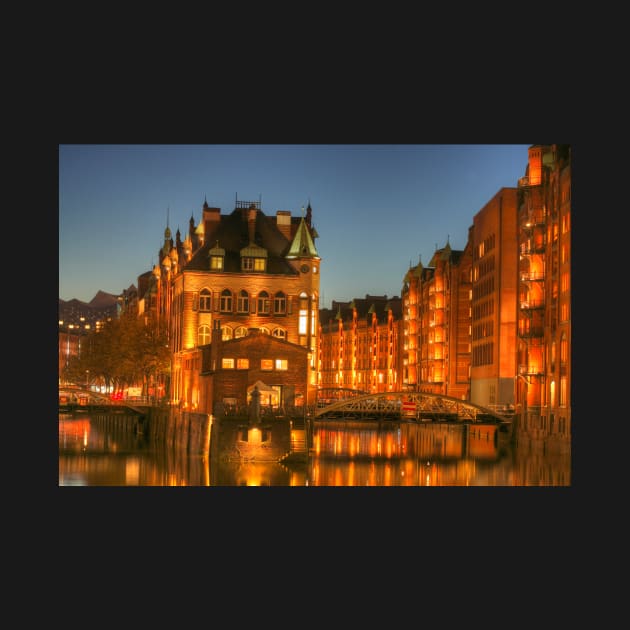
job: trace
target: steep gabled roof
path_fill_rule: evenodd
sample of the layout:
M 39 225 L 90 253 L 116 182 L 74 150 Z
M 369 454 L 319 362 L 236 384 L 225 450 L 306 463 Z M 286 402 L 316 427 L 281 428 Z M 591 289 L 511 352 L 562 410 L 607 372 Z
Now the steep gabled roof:
M 319 256 L 312 239 L 309 230 L 303 217 L 302 216 L 300 223 L 287 254 L 286 255 L 287 258 L 295 258 L 304 257 L 319 258 Z

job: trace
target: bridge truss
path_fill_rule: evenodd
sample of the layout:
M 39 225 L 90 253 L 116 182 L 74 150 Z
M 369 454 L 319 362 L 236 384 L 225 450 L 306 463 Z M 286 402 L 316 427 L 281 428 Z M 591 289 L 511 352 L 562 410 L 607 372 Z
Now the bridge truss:
M 317 409 L 314 415 L 315 419 L 365 419 L 369 418 L 380 419 L 390 418 L 423 421 L 457 421 L 506 423 L 511 418 L 497 414 L 493 410 L 458 399 L 437 394 L 403 391 L 354 395 Z

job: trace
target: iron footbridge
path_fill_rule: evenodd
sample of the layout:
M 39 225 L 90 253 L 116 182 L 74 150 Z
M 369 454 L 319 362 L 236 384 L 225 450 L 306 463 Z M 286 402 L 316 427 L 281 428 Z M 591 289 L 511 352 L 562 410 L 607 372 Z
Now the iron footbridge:
M 91 390 L 75 386 L 60 386 L 58 391 L 59 399 L 59 413 L 73 413 L 77 411 L 82 411 L 87 413 L 103 411 L 108 412 L 112 411 L 144 415 L 146 410 L 128 403 L 122 400 L 113 400 L 106 395 L 95 392 Z
M 390 392 L 353 395 L 316 409 L 314 416 L 315 420 L 333 419 L 364 420 L 370 419 L 381 420 L 391 419 L 424 422 L 454 422 L 511 424 L 511 416 L 502 415 L 491 409 L 455 398 L 437 394 L 417 392 L 399 391 Z

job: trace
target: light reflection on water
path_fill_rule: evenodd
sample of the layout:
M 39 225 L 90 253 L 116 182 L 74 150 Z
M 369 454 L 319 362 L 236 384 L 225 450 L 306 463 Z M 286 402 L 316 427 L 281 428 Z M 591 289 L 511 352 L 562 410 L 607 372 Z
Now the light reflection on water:
M 59 415 L 59 486 L 405 486 L 569 486 L 571 482 L 571 454 L 545 454 L 538 452 L 520 452 L 519 448 L 503 442 L 494 432 L 494 427 L 413 423 L 389 421 L 381 422 L 317 421 L 313 429 L 311 456 L 307 460 L 285 465 L 278 462 L 220 456 L 216 453 L 234 452 L 235 434 L 223 434 L 219 439 L 231 441 L 218 451 L 210 450 L 215 456 L 192 455 L 165 448 L 156 448 L 137 435 L 104 433 L 92 423 L 87 415 Z

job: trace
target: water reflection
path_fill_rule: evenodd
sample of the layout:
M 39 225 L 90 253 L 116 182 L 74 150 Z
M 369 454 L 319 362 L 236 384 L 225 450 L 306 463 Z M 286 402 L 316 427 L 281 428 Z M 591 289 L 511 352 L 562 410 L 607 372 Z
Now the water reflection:
M 280 464 L 278 454 L 295 446 L 295 436 L 288 424 L 278 423 L 263 427 L 254 435 L 258 451 L 252 451 L 253 432 L 237 424 L 214 425 L 209 456 L 193 455 L 149 444 L 145 436 L 113 431 L 105 433 L 91 422 L 89 416 L 59 415 L 59 486 L 110 486 L 530 486 L 567 486 L 571 484 L 571 454 L 557 455 L 521 451 L 503 440 L 492 425 L 453 425 L 438 423 L 316 421 L 313 426 L 310 457 Z

